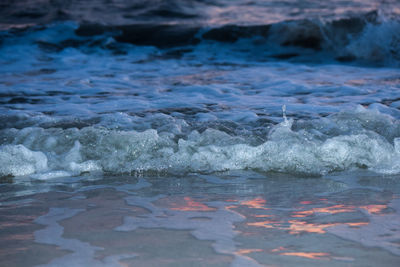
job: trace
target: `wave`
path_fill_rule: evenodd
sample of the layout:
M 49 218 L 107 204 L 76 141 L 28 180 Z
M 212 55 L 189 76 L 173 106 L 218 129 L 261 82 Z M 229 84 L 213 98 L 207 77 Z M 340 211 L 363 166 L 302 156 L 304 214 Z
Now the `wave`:
M 111 25 L 87 23 L 82 22 L 78 25 L 72 23 L 50 24 L 44 27 L 40 26 L 30 27 L 24 30 L 18 29 L 10 30 L 1 34 L 0 41 L 4 45 L 15 43 L 15 36 L 21 36 L 27 40 L 31 39 L 36 44 L 47 52 L 59 52 L 70 47 L 88 50 L 95 48 L 109 49 L 117 53 L 123 53 L 126 48 L 122 44 L 132 44 L 138 46 L 152 46 L 165 50 L 175 49 L 179 47 L 187 47 L 178 54 L 192 53 L 202 49 L 209 51 L 217 50 L 221 51 L 225 50 L 236 54 L 235 56 L 254 54 L 258 55 L 259 60 L 285 60 L 325 62 L 323 61 L 349 62 L 358 61 L 363 63 L 393 66 L 400 66 L 400 21 L 395 17 L 386 16 L 377 10 L 366 14 L 334 20 L 307 19 L 284 21 L 270 24 L 254 25 L 239 25 L 235 24 L 219 26 L 206 26 L 190 23 L 167 23 L 151 22 L 117 25 Z M 216 47 L 215 43 L 220 45 Z
M 332 172 L 357 169 L 368 169 L 378 173 L 393 174 L 400 174 L 400 122 L 387 115 L 360 107 L 356 111 L 336 113 L 326 118 L 294 121 L 285 119 L 271 128 L 264 141 L 254 146 L 246 136 L 230 134 L 221 130 L 210 128 L 203 131 L 193 130 L 185 135 L 154 129 L 149 129 L 141 132 L 135 131 L 121 131 L 95 127 L 73 128 L 68 129 L 31 127 L 20 129 L 6 129 L 1 131 L 1 140 L 6 140 L 0 147 L 0 176 L 19 176 L 28 175 L 40 179 L 47 179 L 52 177 L 76 175 L 88 172 L 102 172 L 112 174 L 136 174 L 146 172 L 183 174 L 195 172 L 213 172 L 249 169 L 264 172 L 280 172 L 296 174 L 323 175 Z

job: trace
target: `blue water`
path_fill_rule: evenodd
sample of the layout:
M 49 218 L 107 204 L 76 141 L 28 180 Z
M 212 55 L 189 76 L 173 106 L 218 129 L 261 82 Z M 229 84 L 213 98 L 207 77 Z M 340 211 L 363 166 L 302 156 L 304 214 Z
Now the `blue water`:
M 320 264 L 321 260 L 333 266 L 345 264 L 360 266 L 385 259 L 390 267 L 399 262 L 398 210 L 400 158 L 400 3 L 394 0 L 342 1 L 223 1 L 119 1 L 49 1 L 25 0 L 0 2 L 0 205 L 5 232 L 0 238 L 0 265 L 110 266 L 122 264 L 145 266 L 203 264 L 193 259 L 208 258 L 205 264 L 244 266 L 271 264 L 287 266 Z M 110 249 L 104 240 L 97 244 L 93 239 L 97 230 L 114 240 L 122 238 L 114 235 L 125 231 L 153 246 L 145 236 L 165 235 L 164 245 L 185 248 L 182 242 L 201 247 L 197 252 L 189 250 L 182 256 L 161 251 L 154 262 L 155 251 L 121 244 L 120 251 Z M 35 207 L 30 219 L 25 219 L 28 234 L 22 235 L 17 227 L 25 205 Z M 96 224 L 96 216 L 102 217 L 106 225 L 87 228 L 88 235 L 79 232 L 78 226 L 86 221 Z M 274 246 L 262 246 L 252 235 L 271 236 Z M 315 236 L 326 239 L 326 248 L 315 248 Z M 299 235 L 305 238 L 303 248 L 294 241 Z M 273 218 L 262 224 L 253 218 Z M 369 251 L 369 259 L 362 247 L 379 249 Z M 26 244 L 7 249 L 14 242 Z M 106 207 L 93 215 L 89 210 Z M 119 210 L 116 216 L 106 215 L 113 210 Z M 354 250 L 343 251 L 342 246 L 351 246 Z M 380 229 L 382 219 L 389 223 Z M 309 193 L 309 186 L 317 188 Z M 18 257 L 25 250 L 25 258 Z

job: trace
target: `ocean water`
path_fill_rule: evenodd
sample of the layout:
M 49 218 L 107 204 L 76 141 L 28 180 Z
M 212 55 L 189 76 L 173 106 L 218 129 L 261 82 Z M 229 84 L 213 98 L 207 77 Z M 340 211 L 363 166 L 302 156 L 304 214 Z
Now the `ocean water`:
M 109 0 L 64 1 L 36 0 L 6 1 L 0 2 L 0 266 L 207 266 L 399 266 L 400 259 L 400 2 L 396 0 L 340 1 L 288 0 L 284 1 L 208 0 L 165 1 Z

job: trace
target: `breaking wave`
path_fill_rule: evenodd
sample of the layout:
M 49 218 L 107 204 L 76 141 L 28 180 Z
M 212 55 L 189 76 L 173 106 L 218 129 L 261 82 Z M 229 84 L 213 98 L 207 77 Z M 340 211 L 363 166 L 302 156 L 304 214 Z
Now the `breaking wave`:
M 2 42 L 15 42 L 15 36 L 31 36 L 31 40 L 47 52 L 58 52 L 70 47 L 82 49 L 87 51 L 96 47 L 112 50 L 117 53 L 124 53 L 124 43 L 140 46 L 152 46 L 163 49 L 174 49 L 178 47 L 186 47 L 179 54 L 190 53 L 199 49 L 210 49 L 235 51 L 239 54 L 248 54 L 257 53 L 260 60 L 269 60 L 280 59 L 298 61 L 328 61 L 347 62 L 358 61 L 365 63 L 392 66 L 398 66 L 400 61 L 400 23 L 397 17 L 383 15 L 381 11 L 373 11 L 366 14 L 331 20 L 311 19 L 289 20 L 270 24 L 244 25 L 234 24 L 207 26 L 190 23 L 180 23 L 146 22 L 130 24 L 114 25 L 81 22 L 80 24 L 73 23 L 49 24 L 45 26 L 36 26 L 23 29 L 12 29 L 2 33 Z M 51 32 L 62 32 L 64 38 Z M 212 43 L 221 43 L 216 47 Z
M 111 174 L 130 174 L 148 172 L 182 174 L 194 172 L 212 172 L 249 169 L 265 172 L 282 172 L 295 174 L 322 175 L 331 172 L 364 168 L 380 173 L 393 174 L 400 174 L 400 123 L 391 117 L 378 112 L 365 109 L 360 106 L 356 111 L 333 114 L 329 117 L 312 120 L 285 120 L 271 128 L 264 143 L 252 144 L 243 136 L 232 135 L 220 130 L 209 128 L 201 132 L 194 130 L 185 135 L 154 129 L 149 129 L 141 132 L 135 131 L 121 131 L 95 127 L 73 128 L 68 129 L 31 127 L 20 129 L 6 129 L 1 131 L 2 140 L 9 140 L 0 146 L 0 176 L 32 175 L 39 179 L 46 179 L 51 177 L 77 175 L 87 172 L 103 172 Z

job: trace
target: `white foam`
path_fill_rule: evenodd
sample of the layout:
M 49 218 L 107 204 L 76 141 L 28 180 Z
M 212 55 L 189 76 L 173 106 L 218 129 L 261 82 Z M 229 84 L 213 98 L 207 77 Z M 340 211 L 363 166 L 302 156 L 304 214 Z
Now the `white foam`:
M 8 176 L 6 175 L 18 176 L 27 175 L 39 172 L 45 171 L 47 168 L 47 164 L 48 160 L 44 153 L 40 152 L 31 151 L 24 146 L 19 144 L 20 145 L 8 145 L 0 146 L 0 176 Z
M 250 144 L 247 136 L 231 135 L 219 130 L 210 128 L 201 133 L 195 130 L 184 136 L 179 130 L 176 135 L 171 132 L 164 132 L 151 129 L 142 132 L 110 130 L 94 127 L 63 129 L 26 128 L 21 130 L 8 130 L 13 136 L 13 144 L 1 147 L 2 175 L 22 175 L 41 173 L 40 180 L 67 175 L 78 175 L 84 172 L 106 172 L 118 174 L 147 171 L 188 173 L 186 172 L 209 172 L 246 169 L 319 175 L 331 172 L 361 168 L 367 168 L 380 173 L 400 173 L 399 146 L 398 138 L 400 130 L 398 121 L 375 110 L 369 110 L 359 107 L 356 111 L 340 113 L 320 120 L 296 122 L 292 119 L 284 119 L 283 122 L 272 127 L 265 141 L 257 145 Z M 297 129 L 292 129 L 296 123 Z

